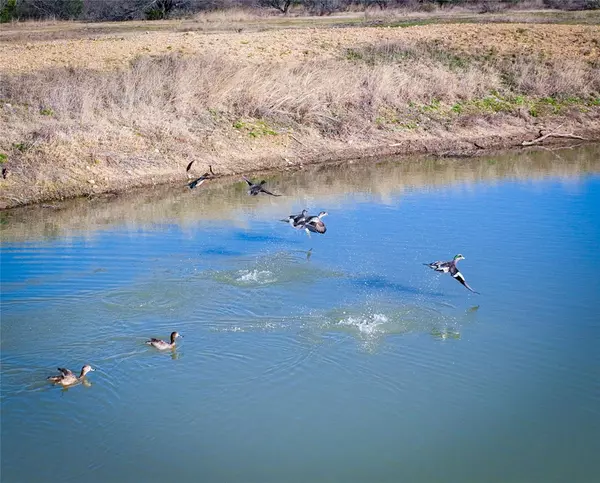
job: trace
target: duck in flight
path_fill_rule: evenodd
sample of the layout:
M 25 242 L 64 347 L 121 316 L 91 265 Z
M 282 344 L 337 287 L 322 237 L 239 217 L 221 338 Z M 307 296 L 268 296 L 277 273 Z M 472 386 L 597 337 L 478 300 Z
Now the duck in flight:
M 179 332 L 173 331 L 170 336 L 170 343 L 160 339 L 153 338 L 145 342 L 145 343 L 154 347 L 159 350 L 174 349 L 176 344 L 176 339 L 183 336 L 178 333 Z
M 87 373 L 91 371 L 95 371 L 90 365 L 86 365 L 82 367 L 81 372 L 79 377 L 75 375 L 72 371 L 66 368 L 57 368 L 60 374 L 56 376 L 51 376 L 46 379 L 56 384 L 59 384 L 63 386 L 69 386 L 74 384 L 84 379 Z
M 264 186 L 267 182 L 264 180 L 257 184 L 254 183 L 246 177 L 242 176 L 243 180 L 249 185 L 248 194 L 252 196 L 257 196 L 260 192 L 273 196 L 282 196 L 279 194 L 275 194 L 265 189 Z
M 319 215 L 313 216 L 307 216 L 305 219 L 303 228 L 309 233 L 309 231 L 315 233 L 324 234 L 327 229 L 322 219 L 329 214 L 325 211 L 320 211 Z
M 191 189 L 193 189 L 200 185 L 205 181 L 209 179 L 215 178 L 216 176 L 212 169 L 212 166 L 209 165 L 209 172 L 205 172 L 204 174 L 192 181 L 186 185 Z M 195 161 L 191 161 L 188 165 L 185 171 L 189 171 L 192 166 L 194 162 Z
M 443 262 L 439 261 L 423 264 L 438 272 L 446 273 L 450 273 L 452 277 L 458 281 L 469 290 L 474 293 L 480 294 L 469 286 L 464 277 L 458 269 L 457 264 L 460 260 L 464 260 L 466 258 L 460 254 L 458 254 L 452 259 L 454 260 Z
M 287 223 L 289 223 L 293 228 L 298 229 L 302 229 L 303 227 L 302 226 L 308 214 L 308 210 L 305 209 L 304 208 L 300 214 L 293 215 L 289 215 L 287 219 L 283 219 L 280 221 Z

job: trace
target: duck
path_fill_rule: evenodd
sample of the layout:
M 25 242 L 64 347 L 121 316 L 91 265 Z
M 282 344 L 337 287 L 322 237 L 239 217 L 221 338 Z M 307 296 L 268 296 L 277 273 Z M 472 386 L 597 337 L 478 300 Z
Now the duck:
M 289 215 L 287 219 L 283 219 L 280 221 L 287 223 L 288 223 L 294 228 L 298 229 L 302 229 L 302 225 L 305 221 L 307 213 L 308 215 L 308 210 L 305 209 L 304 208 L 300 214 L 293 215 L 295 214 Z
M 69 386 L 74 384 L 84 379 L 87 373 L 95 371 L 90 365 L 84 365 L 81 370 L 80 376 L 78 377 L 70 370 L 66 368 L 56 368 L 61 374 L 54 376 L 50 376 L 46 379 L 56 384 L 59 384 L 63 386 Z
M 259 182 L 261 183 L 253 183 L 251 180 L 244 176 L 242 176 L 243 180 L 249 185 L 248 194 L 252 196 L 257 196 L 260 192 L 273 196 L 282 196 L 279 194 L 275 194 L 265 189 L 264 186 L 266 183 L 265 179 Z
M 170 334 L 170 343 L 160 339 L 152 338 L 144 343 L 154 347 L 159 350 L 174 349 L 176 344 L 175 340 L 180 337 L 182 338 L 184 337 L 175 331 Z
M 209 172 L 207 172 L 203 174 L 203 175 L 196 179 L 190 182 L 187 186 L 191 189 L 193 189 L 200 185 L 205 181 L 211 178 L 213 178 L 212 177 Z
M 458 254 L 452 259 L 454 260 L 444 262 L 438 261 L 423 264 L 438 272 L 446 273 L 450 273 L 453 278 L 459 282 L 469 290 L 474 293 L 481 294 L 469 286 L 464 277 L 458 269 L 457 264 L 460 260 L 464 260 L 465 258 L 462 254 Z
M 193 189 L 201 185 L 204 181 L 215 178 L 216 176 L 212 169 L 212 165 L 209 165 L 209 172 L 205 172 L 204 174 L 187 184 L 187 186 L 191 189 Z M 193 160 L 192 162 L 190 162 L 186 170 L 188 172 L 194 162 Z
M 319 215 L 306 217 L 304 223 L 304 227 L 308 235 L 309 231 L 315 233 L 324 234 L 327 229 L 325 225 L 321 219 L 329 214 L 325 211 L 320 211 Z

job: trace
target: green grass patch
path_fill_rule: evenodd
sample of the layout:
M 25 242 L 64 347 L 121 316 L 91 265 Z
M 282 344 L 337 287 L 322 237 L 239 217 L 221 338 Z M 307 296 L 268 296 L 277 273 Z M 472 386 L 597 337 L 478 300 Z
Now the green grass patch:
M 237 120 L 231 125 L 237 130 L 243 132 L 252 138 L 257 138 L 265 136 L 277 136 L 278 132 L 268 125 L 264 120 L 248 121 Z

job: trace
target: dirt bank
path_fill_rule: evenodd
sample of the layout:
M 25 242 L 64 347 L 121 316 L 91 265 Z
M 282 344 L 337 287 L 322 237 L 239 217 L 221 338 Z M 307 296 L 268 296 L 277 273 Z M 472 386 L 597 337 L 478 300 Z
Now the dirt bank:
M 136 32 L 126 36 L 28 42 L 6 40 L 0 44 L 0 159 L 8 177 L 0 180 L 0 204 L 1 208 L 186 180 L 185 165 L 195 159 L 193 174 L 202 174 L 211 164 L 216 172 L 228 175 L 268 169 L 285 169 L 325 161 L 421 153 L 475 155 L 489 150 L 511 148 L 536 137 L 542 129 L 573 133 L 590 140 L 600 140 L 600 27 L 587 25 L 479 24 L 448 24 L 393 28 L 304 29 L 243 33 L 202 34 L 197 32 Z

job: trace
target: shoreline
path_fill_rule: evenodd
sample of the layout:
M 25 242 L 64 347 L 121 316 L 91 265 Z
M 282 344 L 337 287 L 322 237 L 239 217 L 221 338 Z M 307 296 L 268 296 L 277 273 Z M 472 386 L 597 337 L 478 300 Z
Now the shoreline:
M 550 147 L 561 148 L 576 145 L 600 143 L 600 120 L 594 126 L 576 130 L 575 134 L 586 139 L 580 140 L 561 137 L 549 137 L 541 143 L 530 146 L 521 146 L 521 142 L 536 139 L 541 131 L 539 126 L 483 136 L 471 136 L 451 137 L 438 139 L 425 137 L 405 139 L 395 143 L 330 151 L 309 156 L 300 152 L 290 153 L 259 159 L 248 159 L 244 169 L 236 169 L 234 165 L 229 167 L 226 159 L 212 157 L 211 164 L 219 179 L 227 182 L 243 174 L 269 173 L 302 170 L 304 167 L 337 163 L 370 163 L 375 158 L 397 157 L 406 159 L 424 156 L 438 158 L 475 158 Z M 159 186 L 167 187 L 180 185 L 184 188 L 189 181 L 184 164 L 180 163 L 173 166 L 158 179 L 156 174 L 139 175 L 121 178 L 122 169 L 115 169 L 113 182 L 91 183 L 84 179 L 57 187 L 51 191 L 41 191 L 35 196 L 17 198 L 13 194 L 25 191 L 27 180 L 22 177 L 11 182 L 10 189 L 3 185 L 0 197 L 0 210 L 10 210 L 16 208 L 70 200 L 85 197 L 92 197 L 106 195 L 120 195 Z M 195 167 L 197 171 L 191 178 L 208 168 L 208 163 L 197 160 Z M 2 184 L 12 180 L 9 164 L 9 176 Z
M 366 163 L 376 157 L 425 155 L 438 156 L 476 156 L 520 147 L 522 142 L 537 139 L 541 130 L 568 133 L 593 141 L 600 141 L 600 26 L 592 25 L 493 23 L 465 24 L 434 23 L 401 27 L 308 28 L 226 33 L 128 31 L 128 35 L 101 37 L 83 31 L 78 39 L 26 41 L 8 36 L 0 45 L 0 72 L 0 164 L 8 176 L 0 178 L 0 209 L 174 183 L 187 184 L 186 165 L 195 160 L 190 177 L 199 177 L 212 165 L 214 172 L 225 176 L 297 169 L 313 164 L 354 160 Z M 570 139 L 548 138 L 543 145 L 570 144 Z M 64 23 L 52 28 L 61 33 Z

